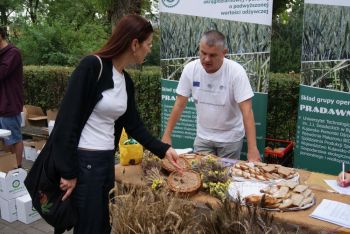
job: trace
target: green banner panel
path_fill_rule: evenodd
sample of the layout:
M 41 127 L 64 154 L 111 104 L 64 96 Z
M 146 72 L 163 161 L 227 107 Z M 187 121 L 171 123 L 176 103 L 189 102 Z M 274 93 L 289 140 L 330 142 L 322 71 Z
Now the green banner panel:
M 265 156 L 263 154 L 265 146 L 266 126 L 267 106 L 268 98 L 268 94 L 266 93 L 254 93 L 254 96 L 252 100 L 252 108 L 254 113 L 254 117 L 256 126 L 256 136 L 257 146 L 261 156 L 261 157 Z M 241 160 L 247 160 L 247 143 L 245 138 L 244 143 L 241 155 Z
M 194 103 L 192 99 L 190 98 L 185 109 L 184 110 L 179 121 L 174 129 L 172 136 L 172 146 L 175 148 L 193 148 L 193 142 L 196 135 L 196 112 Z M 175 81 L 162 79 L 161 82 L 162 91 L 161 94 L 161 103 L 162 107 L 161 112 L 161 131 L 163 135 L 169 117 L 176 99 L 176 90 L 178 82 L 179 81 Z
M 331 174 L 338 174 L 341 170 L 341 163 L 345 162 L 346 165 L 350 165 L 350 94 L 348 93 L 300 85 L 300 92 L 298 118 L 294 165 L 299 168 Z
M 350 65 L 349 31 L 350 15 L 350 1 L 336 0 L 305 0 L 304 9 L 304 27 L 302 48 L 301 81 L 298 115 L 296 142 L 294 162 L 295 167 L 331 174 L 338 174 L 342 169 L 342 162 L 345 162 L 347 169 L 350 169 L 350 96 L 349 90 Z

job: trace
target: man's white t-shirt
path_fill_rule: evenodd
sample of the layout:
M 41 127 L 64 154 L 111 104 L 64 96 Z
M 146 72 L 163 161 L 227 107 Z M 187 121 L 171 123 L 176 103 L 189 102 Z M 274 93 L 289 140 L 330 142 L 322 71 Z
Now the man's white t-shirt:
M 204 139 L 219 142 L 236 142 L 241 140 L 245 134 L 242 115 L 241 111 L 239 107 L 239 103 L 253 97 L 253 92 L 246 73 L 243 67 L 236 62 L 225 58 L 221 67 L 217 72 L 210 74 L 206 72 L 198 59 L 191 62 L 185 66 L 183 71 L 176 91 L 178 95 L 188 97 L 192 96 L 194 100 L 197 112 L 197 136 Z

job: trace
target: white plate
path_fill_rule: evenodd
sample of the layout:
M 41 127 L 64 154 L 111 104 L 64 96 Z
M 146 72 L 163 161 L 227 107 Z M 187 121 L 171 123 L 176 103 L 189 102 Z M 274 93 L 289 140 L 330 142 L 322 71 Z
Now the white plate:
M 268 186 L 270 186 L 265 183 L 263 183 L 259 181 L 246 181 L 242 182 L 232 182 L 230 183 L 228 188 L 228 192 L 232 199 L 237 199 L 239 196 L 241 199 L 249 195 L 256 194 L 256 195 L 260 195 L 264 194 L 260 192 L 260 190 Z
M 247 179 L 243 177 L 237 176 L 232 176 L 233 180 L 236 181 L 241 182 L 245 182 L 249 181 L 265 183 L 265 184 L 276 183 L 283 181 L 291 181 L 299 183 L 299 173 L 295 173 L 297 174 L 293 177 L 289 179 L 271 179 L 266 181 L 260 180 L 254 178 L 250 179 Z
M 301 207 L 293 207 L 284 209 L 274 208 L 275 209 L 269 208 L 261 208 L 265 210 L 276 211 L 295 211 L 307 209 L 311 207 L 315 204 L 316 200 L 315 196 L 311 203 L 305 205 Z
M 228 192 L 231 198 L 234 199 L 240 198 L 242 200 L 243 204 L 245 204 L 244 197 L 251 195 L 262 195 L 264 194 L 259 191 L 262 189 L 271 185 L 268 185 L 259 181 L 247 181 L 243 182 L 232 182 L 230 183 L 228 188 Z M 311 207 L 315 204 L 316 200 L 315 197 L 312 202 L 302 207 L 295 207 L 283 209 L 275 208 L 263 208 L 262 206 L 262 209 L 272 211 L 295 211 L 307 209 Z
M 175 149 L 176 153 L 179 154 L 184 154 L 188 153 L 193 152 L 193 149 L 191 148 L 186 148 L 184 149 Z

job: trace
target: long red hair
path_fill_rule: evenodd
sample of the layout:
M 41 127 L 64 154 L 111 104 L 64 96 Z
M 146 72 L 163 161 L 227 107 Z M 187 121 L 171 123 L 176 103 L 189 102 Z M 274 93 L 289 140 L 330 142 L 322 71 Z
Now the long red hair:
M 141 16 L 133 14 L 131 15 L 127 15 L 121 18 L 117 23 L 115 27 L 111 36 L 103 47 L 94 53 L 95 54 L 103 58 L 111 59 L 120 55 L 126 51 L 130 46 L 133 39 L 138 39 L 139 43 L 141 43 L 147 39 L 154 30 L 150 22 Z

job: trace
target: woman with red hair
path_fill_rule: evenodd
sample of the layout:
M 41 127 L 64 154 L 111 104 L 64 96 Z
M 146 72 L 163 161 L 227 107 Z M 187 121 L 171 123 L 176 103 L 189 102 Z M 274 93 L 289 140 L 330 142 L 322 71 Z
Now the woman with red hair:
M 178 156 L 174 149 L 168 144 L 163 143 L 151 135 L 145 127 L 139 116 L 135 102 L 133 81 L 130 76 L 124 69 L 130 65 L 143 63 L 145 56 L 151 52 L 153 29 L 151 23 L 141 16 L 135 15 L 126 15 L 116 25 L 111 36 L 103 47 L 93 54 L 83 58 L 71 76 L 67 90 L 60 107 L 56 120 L 54 128 L 42 153 L 46 152 L 45 148 L 51 148 L 51 155 L 54 159 L 55 171 L 59 176 L 60 182 L 60 187 L 64 192 L 63 200 L 70 199 L 78 211 L 78 221 L 74 227 L 74 233 L 89 234 L 105 234 L 110 233 L 111 229 L 109 221 L 108 200 L 108 192 L 113 188 L 115 179 L 114 166 L 114 156 L 123 127 L 129 136 L 135 139 L 145 147 L 160 157 L 165 157 L 178 167 L 176 163 Z

